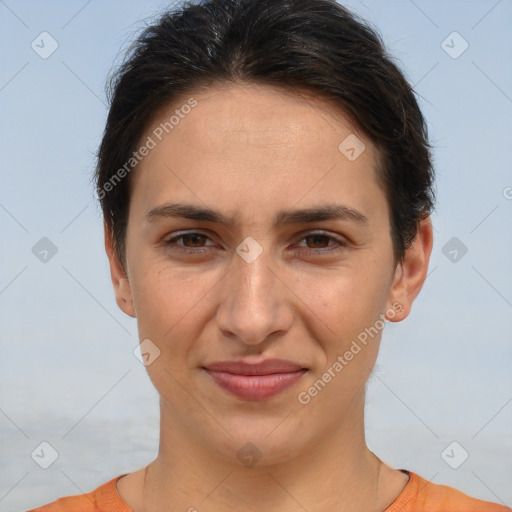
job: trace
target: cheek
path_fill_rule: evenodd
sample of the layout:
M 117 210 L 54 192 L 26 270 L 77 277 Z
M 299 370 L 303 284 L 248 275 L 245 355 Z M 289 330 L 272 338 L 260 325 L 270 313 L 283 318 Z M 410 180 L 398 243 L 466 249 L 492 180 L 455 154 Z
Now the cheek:
M 317 337 L 318 341 L 324 344 L 324 348 L 329 351 L 341 349 L 361 332 L 373 325 L 385 307 L 387 294 L 388 282 L 384 279 L 383 272 L 375 266 L 370 266 L 366 269 L 346 266 L 322 275 L 309 276 L 293 281 L 293 290 L 313 314 L 313 322 L 324 326 L 323 335 L 318 330 Z
M 194 393 L 194 384 L 189 375 L 191 361 L 189 354 L 193 351 L 197 359 L 199 347 L 196 342 L 205 328 L 205 312 L 218 279 L 213 272 L 192 273 L 184 269 L 170 268 L 161 269 L 155 264 L 150 270 L 133 273 L 133 297 L 137 314 L 138 335 L 140 340 L 148 339 L 158 347 L 159 355 L 146 369 L 153 384 L 161 396 L 165 397 L 168 404 L 181 403 L 187 408 L 189 399 L 181 384 L 186 381 L 188 393 Z
M 132 293 L 136 311 L 140 336 L 152 338 L 163 343 L 184 321 L 194 317 L 197 312 L 201 311 L 201 305 L 215 290 L 215 285 L 220 278 L 219 272 L 207 271 L 192 271 L 188 269 L 172 267 L 155 264 L 147 270 L 139 272 L 136 270 L 133 274 Z
M 378 355 L 381 336 L 385 325 L 380 316 L 385 306 L 385 295 L 382 291 L 385 287 L 376 274 L 362 274 L 343 269 L 344 274 L 335 279 L 315 280 L 314 293 L 310 293 L 306 306 L 314 313 L 313 317 L 315 343 L 320 346 L 323 354 L 319 357 L 310 377 L 305 383 L 298 398 L 301 403 L 309 403 L 310 411 L 325 415 L 325 410 L 329 408 L 329 414 L 344 414 L 356 394 L 367 381 L 374 367 Z M 337 411 L 332 411 L 333 403 Z

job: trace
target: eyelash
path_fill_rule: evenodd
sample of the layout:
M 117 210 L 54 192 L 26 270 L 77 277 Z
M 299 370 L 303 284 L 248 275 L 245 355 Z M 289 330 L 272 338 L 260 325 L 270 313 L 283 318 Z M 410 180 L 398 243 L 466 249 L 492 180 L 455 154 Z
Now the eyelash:
M 341 252 L 347 248 L 347 243 L 323 232 L 316 231 L 307 234 L 300 239 L 300 242 L 310 237 L 319 236 L 326 238 L 337 243 L 338 247 L 327 249 L 328 248 L 321 249 L 305 248 L 301 251 L 312 255 L 319 256 L 327 254 L 335 254 Z M 176 241 L 190 235 L 198 235 L 210 239 L 206 234 L 198 232 L 186 232 L 164 241 L 165 246 L 174 251 L 187 254 L 192 254 L 197 255 L 204 254 L 208 250 L 201 247 L 199 248 L 190 248 L 174 245 Z

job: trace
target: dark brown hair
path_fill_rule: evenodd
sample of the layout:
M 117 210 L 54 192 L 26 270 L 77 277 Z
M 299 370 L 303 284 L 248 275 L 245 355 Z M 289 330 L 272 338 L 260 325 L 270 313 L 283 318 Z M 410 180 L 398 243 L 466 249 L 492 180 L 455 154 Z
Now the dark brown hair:
M 119 261 L 125 265 L 125 239 L 130 200 L 131 167 L 137 168 L 133 156 L 150 121 L 159 110 L 187 94 L 214 83 L 244 82 L 271 85 L 293 90 L 307 90 L 340 106 L 377 147 L 381 159 L 377 175 L 390 207 L 391 234 L 396 262 L 401 261 L 407 248 L 415 238 L 419 224 L 434 208 L 433 169 L 426 125 L 411 86 L 388 54 L 378 33 L 365 22 L 333 0 L 209 0 L 196 3 L 187 2 L 160 15 L 155 23 L 146 28 L 128 50 L 123 62 L 112 76 L 108 88 L 110 108 L 101 144 L 94 178 L 105 221 L 110 229 Z

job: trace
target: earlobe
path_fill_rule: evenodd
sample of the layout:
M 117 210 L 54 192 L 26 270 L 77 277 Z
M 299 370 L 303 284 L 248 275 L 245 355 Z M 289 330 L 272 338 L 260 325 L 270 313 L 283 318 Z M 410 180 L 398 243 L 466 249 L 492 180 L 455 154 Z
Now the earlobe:
M 111 232 L 106 223 L 104 221 L 104 228 L 105 248 L 109 262 L 111 278 L 114 290 L 116 301 L 119 307 L 123 312 L 132 317 L 136 317 L 130 284 L 126 273 L 121 263 L 120 263 L 115 250 L 115 246 Z
M 127 276 L 125 276 L 120 278 L 117 284 L 116 301 L 121 310 L 128 315 L 134 318 L 136 317 L 134 305 L 131 292 L 130 284 Z M 114 284 L 114 288 L 116 287 Z
M 420 222 L 416 236 L 412 244 L 406 251 L 403 261 L 396 268 L 390 293 L 387 316 L 388 320 L 396 322 L 403 320 L 410 314 L 413 302 L 422 288 L 428 272 L 428 266 L 433 244 L 433 234 L 431 218 L 428 216 Z

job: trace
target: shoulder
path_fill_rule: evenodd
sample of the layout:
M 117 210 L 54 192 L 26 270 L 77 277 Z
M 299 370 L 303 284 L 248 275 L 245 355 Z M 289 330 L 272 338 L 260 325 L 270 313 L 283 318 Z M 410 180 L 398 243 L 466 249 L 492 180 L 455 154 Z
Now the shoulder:
M 90 493 L 64 497 L 60 498 L 53 502 L 30 510 L 27 512 L 132 512 L 130 508 L 123 502 L 116 489 L 116 482 L 122 475 L 116 477 L 100 486 Z
M 387 508 L 385 512 L 512 512 L 512 509 L 500 504 L 490 502 L 471 497 L 456 489 L 445 485 L 435 484 L 412 472 L 408 472 L 410 477 L 408 483 L 396 500 Z

